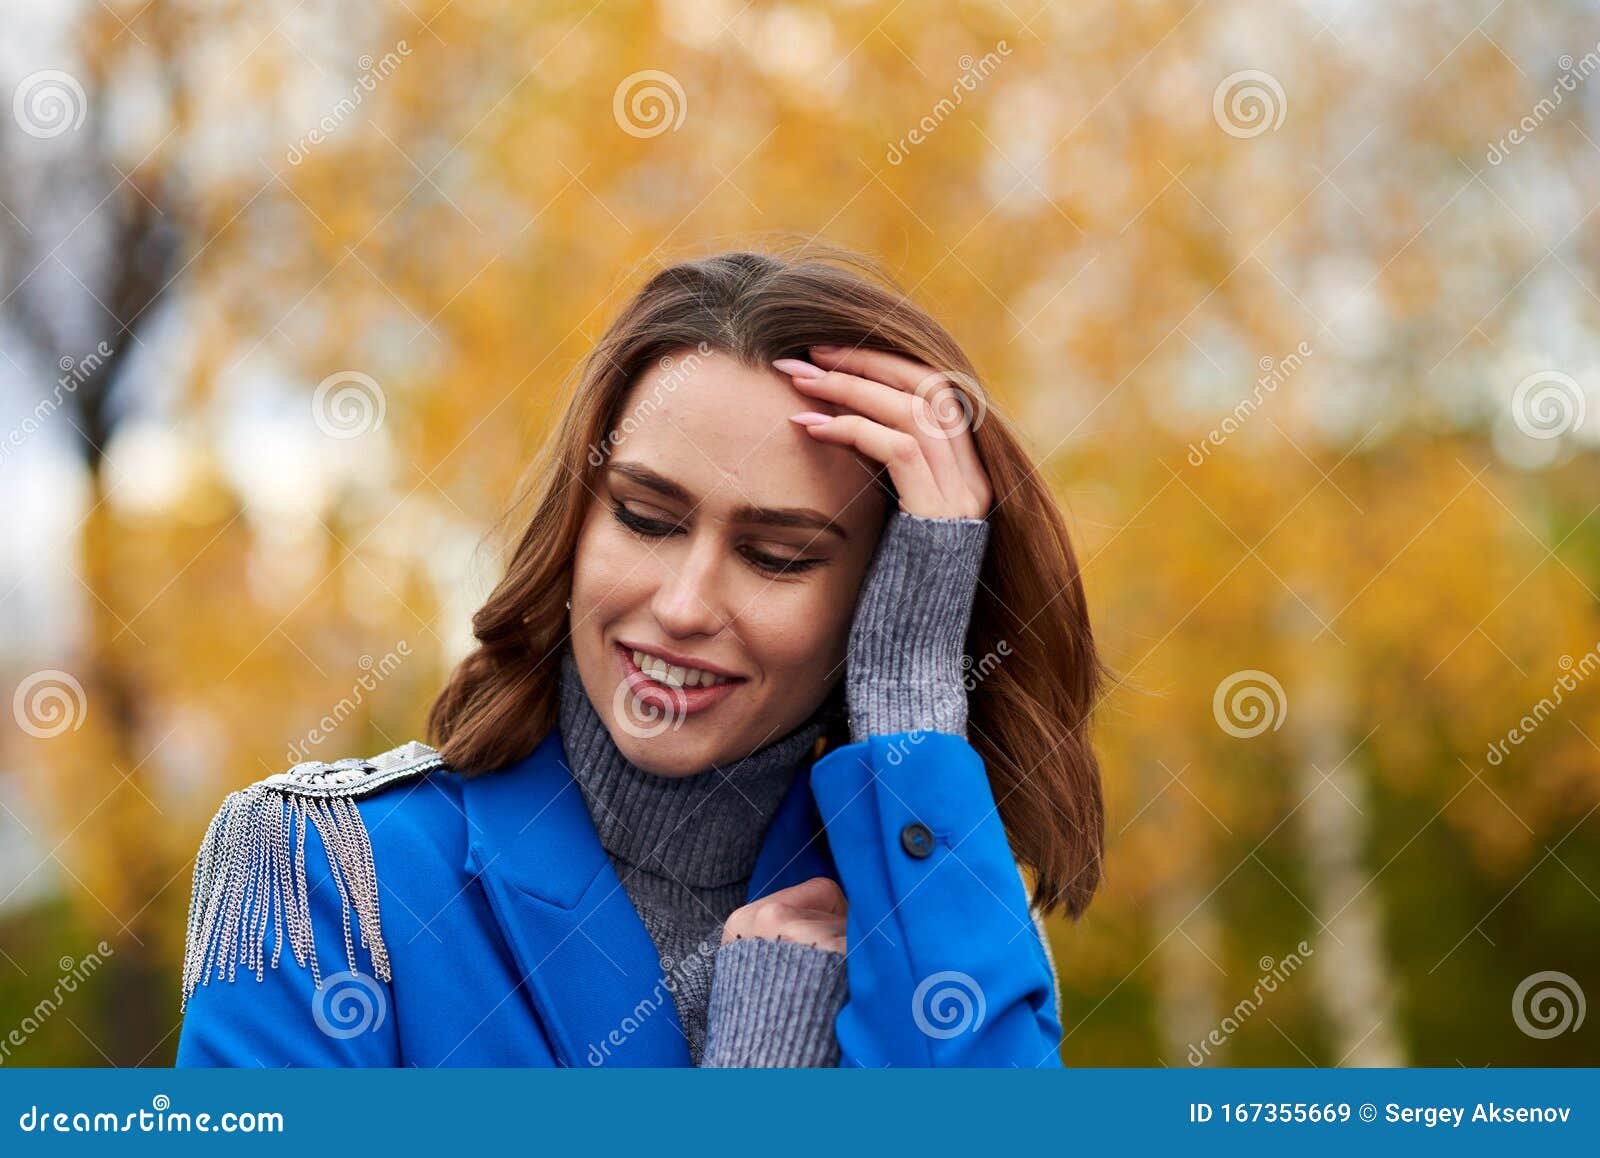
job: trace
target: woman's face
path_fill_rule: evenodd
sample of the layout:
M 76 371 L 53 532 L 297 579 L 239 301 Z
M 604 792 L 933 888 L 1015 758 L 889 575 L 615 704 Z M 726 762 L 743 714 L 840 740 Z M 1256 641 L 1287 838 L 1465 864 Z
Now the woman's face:
M 621 412 L 622 427 L 596 477 L 576 553 L 571 601 L 571 642 L 586 691 L 625 758 L 655 774 L 681 777 L 736 760 L 791 731 L 817 709 L 843 673 L 851 615 L 887 509 L 867 461 L 850 448 L 820 444 L 787 419 L 801 410 L 840 411 L 801 394 L 777 371 L 749 369 L 723 353 L 679 352 L 666 372 L 654 367 L 634 383 Z M 666 685 L 652 678 L 657 660 L 636 664 L 640 651 L 689 672 L 666 671 Z M 709 688 L 696 667 L 726 682 Z

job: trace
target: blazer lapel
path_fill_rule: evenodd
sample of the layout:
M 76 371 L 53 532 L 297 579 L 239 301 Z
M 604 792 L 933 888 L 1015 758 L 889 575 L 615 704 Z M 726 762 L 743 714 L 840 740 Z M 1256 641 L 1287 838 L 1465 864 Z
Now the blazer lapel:
M 685 1067 L 692 1063 L 674 1000 L 661 971 L 659 955 L 600 842 L 567 762 L 558 729 L 553 728 L 532 753 L 506 768 L 462 779 L 469 838 L 465 871 L 481 879 L 493 914 L 512 953 L 559 1063 L 574 1067 L 603 1065 Z M 811 789 L 809 763 L 796 777 L 768 828 L 747 892 L 747 902 L 816 876 L 838 877 Z
M 837 872 L 810 786 L 811 764 L 808 763 L 795 778 L 771 823 L 755 865 L 746 898 L 747 903 L 778 890 L 817 876 L 826 876 L 837 880 Z
M 535 750 L 515 765 L 463 779 L 469 838 L 466 871 L 481 877 L 494 915 L 509 946 L 560 1064 L 568 1066 L 688 1066 L 691 1060 L 674 1000 L 663 977 L 656 949 L 598 839 L 581 794 L 568 768 L 558 729 L 554 728 Z

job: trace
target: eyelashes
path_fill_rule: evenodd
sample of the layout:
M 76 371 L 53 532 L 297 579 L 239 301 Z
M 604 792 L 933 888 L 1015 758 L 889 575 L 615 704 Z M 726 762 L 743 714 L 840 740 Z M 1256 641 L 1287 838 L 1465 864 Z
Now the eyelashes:
M 801 574 L 823 564 L 827 560 L 801 558 L 787 559 L 746 548 L 741 550 L 742 556 L 758 570 L 771 575 L 782 576 Z M 612 513 L 618 522 L 632 532 L 646 538 L 664 538 L 681 532 L 681 528 L 675 523 L 643 517 L 631 511 L 621 501 L 612 501 Z

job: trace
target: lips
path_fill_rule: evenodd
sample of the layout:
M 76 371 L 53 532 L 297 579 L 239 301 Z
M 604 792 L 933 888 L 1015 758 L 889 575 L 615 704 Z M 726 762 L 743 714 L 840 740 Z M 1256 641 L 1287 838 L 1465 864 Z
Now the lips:
M 673 688 L 658 682 L 639 668 L 632 659 L 632 649 L 617 644 L 613 646 L 621 678 L 627 685 L 631 694 L 649 707 L 675 715 L 685 717 L 706 711 L 729 697 L 746 681 L 742 678 L 731 678 L 727 682 L 712 686 Z

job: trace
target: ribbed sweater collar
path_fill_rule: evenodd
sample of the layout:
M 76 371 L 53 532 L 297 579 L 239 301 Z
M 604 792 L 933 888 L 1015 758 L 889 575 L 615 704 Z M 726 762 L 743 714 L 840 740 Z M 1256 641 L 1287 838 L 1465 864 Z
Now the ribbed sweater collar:
M 797 773 L 809 763 L 811 751 L 824 726 L 820 711 L 794 730 L 737 761 L 682 777 L 662 777 L 638 767 L 624 757 L 586 694 L 570 646 L 563 649 L 559 682 L 559 725 L 568 764 L 582 794 L 603 846 L 614 859 L 697 888 L 728 885 L 749 879 L 771 821 Z

